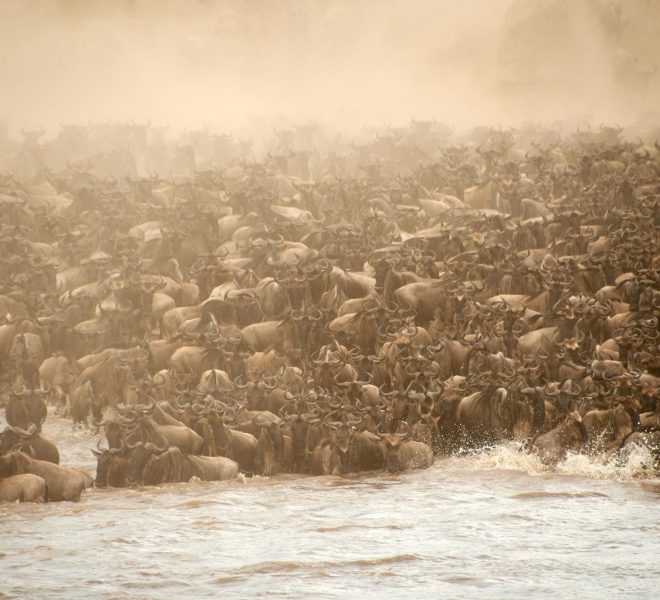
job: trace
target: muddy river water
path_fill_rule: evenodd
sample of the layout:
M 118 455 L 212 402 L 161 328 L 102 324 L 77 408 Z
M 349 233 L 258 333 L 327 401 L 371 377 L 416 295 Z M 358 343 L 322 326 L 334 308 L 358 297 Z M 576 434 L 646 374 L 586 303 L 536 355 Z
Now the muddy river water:
M 590 598 L 657 598 L 660 587 L 660 480 L 648 474 L 649 457 L 641 450 L 622 465 L 574 455 L 549 472 L 535 458 L 510 445 L 467 456 L 440 458 L 430 470 L 393 476 L 371 473 L 349 478 L 287 476 L 222 483 L 195 482 L 151 488 L 120 490 L 89 489 L 79 503 L 0 505 L 0 598 L 271 598 Z M 84 468 L 93 474 L 96 463 L 89 449 L 98 440 L 90 431 L 72 431 L 69 422 L 50 416 L 44 427 L 46 435 L 58 441 L 63 464 Z

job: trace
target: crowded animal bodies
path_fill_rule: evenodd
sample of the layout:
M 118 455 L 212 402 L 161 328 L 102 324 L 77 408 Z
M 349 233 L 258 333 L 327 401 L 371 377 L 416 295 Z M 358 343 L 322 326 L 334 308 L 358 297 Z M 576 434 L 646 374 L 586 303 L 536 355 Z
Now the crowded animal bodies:
M 514 441 L 552 467 L 572 452 L 619 461 L 632 448 L 647 448 L 658 460 L 660 449 L 659 267 L 660 129 L 630 132 L 616 125 L 479 127 L 460 134 L 438 121 L 414 121 L 349 140 L 310 122 L 275 130 L 259 153 L 248 139 L 202 131 L 183 132 L 174 143 L 151 123 L 64 124 L 50 141 L 42 129 L 22 131 L 22 142 L 5 142 L 0 167 L 0 374 L 6 426 L 0 434 L 0 501 L 78 500 L 85 488 L 231 480 L 240 475 L 346 475 L 367 471 L 399 472 L 431 467 L 436 457 Z M 99 433 L 96 478 L 61 464 L 57 444 L 43 435 L 43 423 L 53 411 Z

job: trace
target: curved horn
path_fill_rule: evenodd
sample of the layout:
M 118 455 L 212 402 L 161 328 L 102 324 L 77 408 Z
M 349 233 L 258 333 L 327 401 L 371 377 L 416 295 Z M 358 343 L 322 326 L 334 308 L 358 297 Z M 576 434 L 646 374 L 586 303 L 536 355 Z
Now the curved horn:
M 25 430 L 17 426 L 8 425 L 9 429 L 15 434 L 20 437 L 29 439 L 35 437 L 38 433 L 37 427 L 34 423 L 30 423 L 27 430 Z

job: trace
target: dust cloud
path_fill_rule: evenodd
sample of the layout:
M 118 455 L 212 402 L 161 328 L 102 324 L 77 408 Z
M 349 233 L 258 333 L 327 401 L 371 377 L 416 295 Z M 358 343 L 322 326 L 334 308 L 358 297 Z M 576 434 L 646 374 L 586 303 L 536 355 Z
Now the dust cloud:
M 659 105 L 660 1 L 650 0 L 487 0 L 367 0 L 360 2 L 352 0 L 15 0 L 0 4 L 0 74 L 4 89 L 0 103 L 0 115 L 16 132 L 21 126 L 57 129 L 60 122 L 146 120 L 175 129 L 208 127 L 224 131 L 294 120 L 313 120 L 347 130 L 434 118 L 460 128 L 479 123 L 515 124 L 528 120 L 602 120 L 629 123 L 640 118 L 651 119 L 653 107 Z

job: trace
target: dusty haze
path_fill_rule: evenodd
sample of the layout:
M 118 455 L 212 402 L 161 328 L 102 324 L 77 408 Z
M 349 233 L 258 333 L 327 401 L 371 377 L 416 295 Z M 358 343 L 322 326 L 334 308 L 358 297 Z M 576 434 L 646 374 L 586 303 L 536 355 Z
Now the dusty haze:
M 153 124 L 169 124 L 173 128 L 206 126 L 231 131 L 275 117 L 315 120 L 345 128 L 403 122 L 414 118 L 436 118 L 459 127 L 480 123 L 586 118 L 629 123 L 640 118 L 651 120 L 653 106 L 660 106 L 660 84 L 657 70 L 660 52 L 660 1 L 650 0 L 584 0 L 578 3 L 559 0 L 377 0 L 243 0 L 97 0 L 16 0 L 0 5 L 0 73 L 4 89 L 0 106 L 0 117 L 10 123 L 13 132 L 22 126 L 56 129 L 59 123 L 150 118 Z

